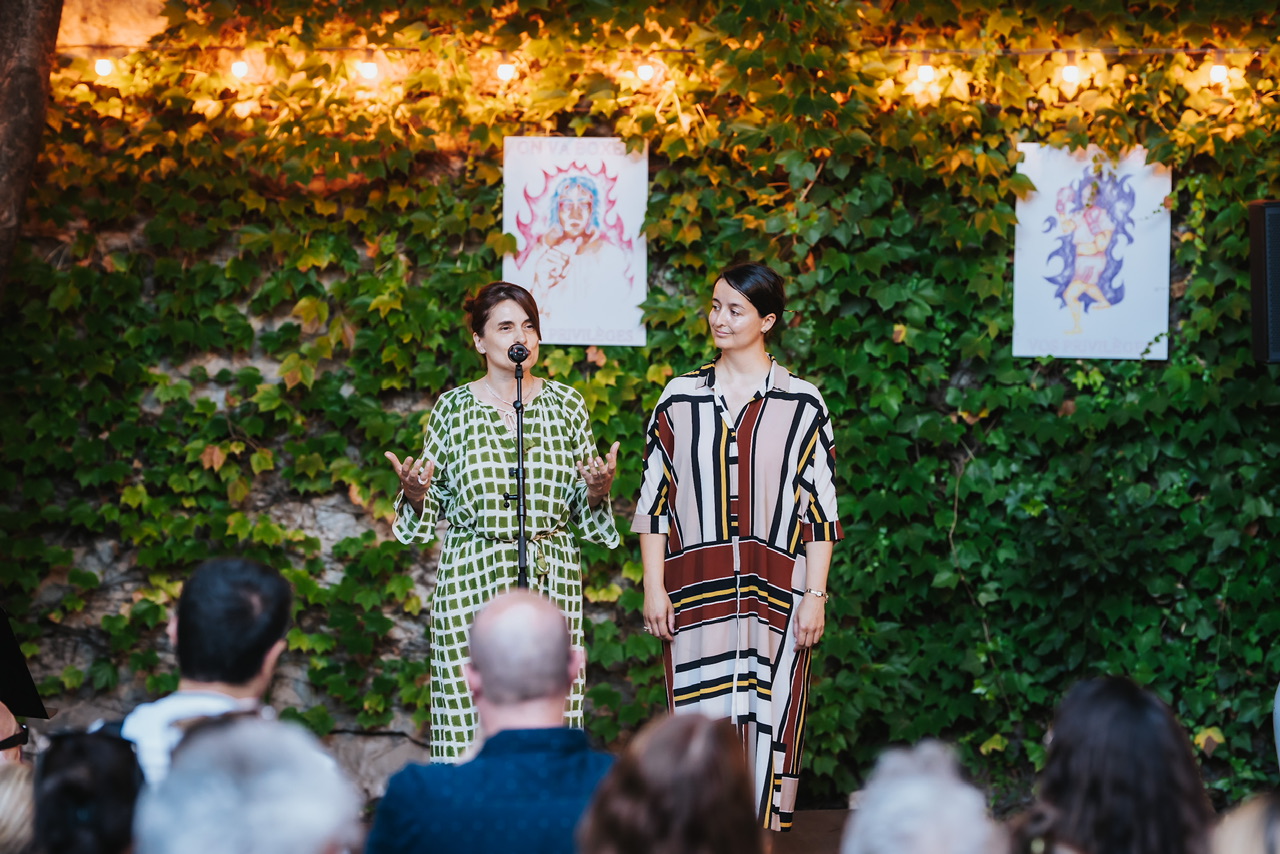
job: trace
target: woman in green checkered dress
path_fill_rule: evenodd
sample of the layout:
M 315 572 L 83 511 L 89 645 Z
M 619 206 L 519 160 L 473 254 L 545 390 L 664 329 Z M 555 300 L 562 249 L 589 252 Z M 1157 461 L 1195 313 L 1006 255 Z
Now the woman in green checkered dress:
M 536 365 L 539 340 L 538 310 L 530 293 L 519 286 L 500 282 L 485 286 L 466 304 L 476 348 L 486 361 L 486 376 L 442 394 L 431 411 L 421 455 L 400 460 L 390 452 L 386 454 L 400 477 L 402 492 L 396 503 L 395 535 L 403 543 L 432 541 L 440 515 L 447 521 L 432 604 L 431 752 L 433 760 L 454 761 L 477 737 L 477 718 L 461 667 L 468 657 L 467 632 L 475 612 L 494 595 L 516 585 L 518 522 L 513 505 L 504 504 L 503 493 L 516 491 L 511 470 L 516 464 L 514 364 L 506 354 L 516 342 L 529 348 L 526 369 Z M 609 498 L 618 445 L 616 441 L 605 458 L 598 455 L 582 398 L 571 386 L 533 376 L 530 370 L 524 381 L 529 587 L 553 600 L 566 616 L 575 646 L 583 645 L 581 560 L 571 524 L 585 540 L 613 547 L 619 542 Z M 581 728 L 584 675 L 579 673 L 566 707 L 566 722 Z

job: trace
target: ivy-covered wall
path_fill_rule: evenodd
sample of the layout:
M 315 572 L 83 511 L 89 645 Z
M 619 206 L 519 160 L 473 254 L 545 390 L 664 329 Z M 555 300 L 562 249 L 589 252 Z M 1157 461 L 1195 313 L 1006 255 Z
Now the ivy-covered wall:
M 987 2 L 506 3 L 442 4 L 334 0 L 173 3 L 169 31 L 100 79 L 84 57 L 62 63 L 14 279 L 3 294 L 0 586 L 53 706 L 174 686 L 159 629 L 183 575 L 204 556 L 243 551 L 287 568 L 301 605 L 287 660 L 315 693 L 295 710 L 322 732 L 339 725 L 375 731 L 399 717 L 422 721 L 428 680 L 421 649 L 431 559 L 386 539 L 395 479 L 381 453 L 415 449 L 433 398 L 481 370 L 462 323 L 462 295 L 501 273 L 501 138 L 541 134 L 619 136 L 650 149 L 648 348 L 545 348 L 542 369 L 582 390 L 601 441 L 623 441 L 616 508 L 624 525 L 638 487 L 642 424 L 667 375 L 695 367 L 711 353 L 703 316 L 714 271 L 732 261 L 761 257 L 787 273 L 794 315 L 775 355 L 822 388 L 835 419 L 845 540 L 836 550 L 828 631 L 815 662 L 804 797 L 820 804 L 856 787 L 882 746 L 937 734 L 958 742 L 976 771 L 1014 794 L 1025 794 L 1054 705 L 1072 681 L 1099 672 L 1129 672 L 1170 701 L 1197 741 L 1219 803 L 1275 782 L 1268 710 L 1280 665 L 1280 609 L 1273 588 L 1280 449 L 1278 372 L 1249 357 L 1246 200 L 1280 196 L 1280 54 L 1273 11 L 1196 19 L 1187 4 L 1077 4 L 1062 14 Z M 1121 150 L 1139 144 L 1174 173 L 1170 359 L 1154 363 L 1011 357 L 1014 202 L 1032 187 L 1015 172 L 1018 141 Z M 656 642 L 641 633 L 638 548 L 630 535 L 616 552 L 587 549 L 592 732 L 607 743 L 624 737 L 662 705 Z M 906 48 L 932 50 L 938 80 L 920 85 Z M 1087 78 L 1072 88 L 1058 70 L 1073 47 Z M 1231 71 L 1226 85 L 1209 85 L 1209 59 L 1218 47 Z M 373 58 L 380 79 L 363 83 L 353 63 Z M 228 71 L 243 47 L 252 72 L 242 81 Z M 632 70 L 647 57 L 659 72 L 645 83 Z M 493 72 L 505 58 L 520 72 L 505 84 Z M 51 651 L 71 638 L 70 662 Z

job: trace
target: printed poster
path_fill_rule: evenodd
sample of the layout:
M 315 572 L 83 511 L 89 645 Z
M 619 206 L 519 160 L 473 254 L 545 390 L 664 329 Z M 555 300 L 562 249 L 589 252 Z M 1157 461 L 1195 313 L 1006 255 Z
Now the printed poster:
M 640 305 L 647 296 L 647 251 L 642 227 L 647 205 L 648 173 L 647 150 L 627 154 L 625 143 L 618 138 L 509 137 L 504 140 L 504 189 L 503 230 L 517 238 L 516 253 L 503 257 L 503 279 L 529 288 L 538 303 L 543 342 L 551 344 L 644 346 L 646 339 Z
M 1166 360 L 1167 350 L 1171 217 L 1165 202 L 1173 187 L 1169 168 L 1145 164 L 1146 149 L 1136 148 L 1114 163 L 1094 147 L 1073 151 L 1022 142 L 1017 170 L 1030 178 L 1038 190 L 1018 202 L 1015 241 L 1013 356 Z

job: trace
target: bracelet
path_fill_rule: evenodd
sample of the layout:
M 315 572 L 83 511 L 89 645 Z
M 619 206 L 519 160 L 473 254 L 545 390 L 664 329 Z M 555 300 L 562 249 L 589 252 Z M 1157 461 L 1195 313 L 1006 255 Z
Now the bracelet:
M 830 594 L 824 591 L 820 591 L 815 589 L 809 588 L 804 591 L 805 595 L 811 594 L 825 600 L 830 599 Z

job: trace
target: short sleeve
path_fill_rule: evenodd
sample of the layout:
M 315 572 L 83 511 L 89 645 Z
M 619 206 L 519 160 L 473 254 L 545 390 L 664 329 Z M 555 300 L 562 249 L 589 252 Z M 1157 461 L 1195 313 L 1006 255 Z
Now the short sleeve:
M 808 451 L 801 467 L 800 478 L 807 497 L 800 507 L 802 525 L 801 536 L 803 542 L 840 540 L 844 537 L 839 521 L 834 477 L 835 471 L 835 450 L 832 425 L 823 399 L 818 394 Z
M 674 438 L 666 408 L 667 393 L 664 389 L 664 394 L 657 405 L 646 429 L 644 462 L 640 495 L 632 522 L 632 531 L 641 534 L 668 534 L 670 527 L 669 496 L 672 486 L 671 469 Z

